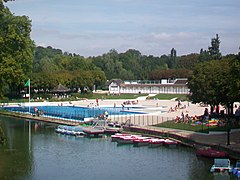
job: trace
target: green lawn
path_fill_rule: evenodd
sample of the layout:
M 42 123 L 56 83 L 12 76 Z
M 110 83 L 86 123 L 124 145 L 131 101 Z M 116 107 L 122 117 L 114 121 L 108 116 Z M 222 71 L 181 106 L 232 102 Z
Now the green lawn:
M 96 98 L 100 99 L 104 98 L 105 99 L 136 99 L 138 97 L 142 96 L 146 96 L 149 94 L 126 94 L 114 95 L 110 94 L 112 95 L 104 94 L 96 93 L 88 94 L 87 96 L 87 94 L 73 93 L 75 94 L 71 94 L 76 97 L 81 98 L 96 99 Z
M 175 98 L 179 99 L 183 101 L 183 100 L 187 100 L 188 99 L 186 94 L 158 94 L 152 98 L 156 98 L 160 100 L 169 100 Z
M 188 124 L 182 123 L 175 123 L 175 121 L 169 121 L 162 123 L 155 126 L 162 127 L 170 128 L 174 129 L 178 129 L 190 131 L 199 132 L 208 133 L 210 131 L 227 131 L 228 127 L 224 126 L 224 127 L 211 126 L 213 127 L 206 126 L 205 124 L 201 125 L 203 124 L 197 125 L 191 125 L 189 122 Z M 240 127 L 237 127 L 231 126 L 231 129 L 235 129 Z

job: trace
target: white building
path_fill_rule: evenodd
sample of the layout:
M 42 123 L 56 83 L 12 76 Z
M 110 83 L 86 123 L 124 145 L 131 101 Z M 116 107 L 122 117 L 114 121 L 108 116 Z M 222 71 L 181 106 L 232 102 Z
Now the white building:
M 173 80 L 163 79 L 159 81 L 144 81 L 140 80 L 136 81 L 123 81 L 119 79 L 112 79 L 109 83 L 109 92 L 112 94 L 118 94 L 131 93 L 135 94 L 139 93 L 156 94 L 188 94 L 189 90 L 187 86 L 187 79 L 185 78 L 178 78 Z

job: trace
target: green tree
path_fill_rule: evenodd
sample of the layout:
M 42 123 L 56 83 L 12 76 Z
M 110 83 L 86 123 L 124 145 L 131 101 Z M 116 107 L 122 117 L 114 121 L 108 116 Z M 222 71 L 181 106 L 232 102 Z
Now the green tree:
M 156 70 L 151 72 L 149 76 L 151 80 L 170 79 L 181 78 L 186 78 L 191 77 L 192 73 L 192 71 L 188 69 L 166 69 L 164 70 Z
M 235 55 L 233 58 L 225 58 L 220 61 L 214 61 L 214 60 L 198 64 L 194 70 L 193 75 L 189 80 L 188 84 L 191 93 L 190 98 L 193 103 L 198 103 L 202 102 L 211 106 L 215 106 L 220 104 L 226 106 L 228 110 L 228 114 L 233 114 L 233 104 L 235 101 L 239 101 L 239 93 L 240 89 L 239 82 L 239 77 L 240 73 L 239 66 L 239 59 L 238 61 Z
M 208 48 L 210 57 L 212 58 L 210 59 L 216 60 L 220 60 L 221 58 L 220 48 L 219 50 L 220 46 L 220 40 L 218 34 L 216 34 L 216 38 L 212 38 L 211 42 L 211 46 L 209 47 Z
M 198 54 L 187 54 L 189 55 L 184 55 L 178 58 L 177 62 L 176 63 L 176 68 L 188 69 L 192 70 L 198 62 L 199 56 Z
M 13 96 L 19 95 L 20 89 L 24 83 L 30 76 L 32 68 L 32 63 L 34 47 L 34 44 L 30 37 L 31 27 L 31 21 L 25 16 L 14 16 L 7 7 L 4 6 L 2 1 L 0 1 L 0 77 L 0 81 L 1 85 L 0 90 L 0 97 L 7 93 L 4 91 L 10 92 L 10 95 Z
M 200 54 L 198 60 L 200 62 L 202 62 L 210 60 L 211 56 L 210 58 L 209 51 L 201 49 L 200 52 Z
M 96 87 L 97 90 L 98 88 L 99 87 L 103 87 L 101 86 L 105 85 L 106 81 L 107 80 L 104 72 L 99 70 L 96 70 L 91 72 L 94 80 L 94 84 Z
M 168 64 L 168 68 L 170 68 L 170 69 L 175 67 L 176 64 L 177 54 L 176 50 L 173 48 L 171 50 L 169 59 Z

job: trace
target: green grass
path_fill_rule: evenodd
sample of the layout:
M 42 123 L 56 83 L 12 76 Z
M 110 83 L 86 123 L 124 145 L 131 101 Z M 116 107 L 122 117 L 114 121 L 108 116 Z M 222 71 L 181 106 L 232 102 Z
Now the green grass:
M 151 98 L 156 98 L 160 100 L 169 100 L 175 98 L 176 98 L 183 101 L 188 99 L 186 94 L 158 94 L 155 96 Z
M 104 95 L 104 99 L 135 99 L 141 96 L 146 96 L 149 94 L 121 94 L 119 95 Z M 93 95 L 97 96 L 99 95 L 95 94 Z M 102 95 L 99 97 L 102 98 Z
M 85 94 L 76 93 L 72 94 L 72 95 L 79 98 L 83 98 L 94 99 L 99 98 L 97 99 L 102 99 L 102 97 L 105 99 L 135 99 L 140 96 L 146 96 L 149 94 L 126 94 L 114 95 L 110 94 L 112 95 L 104 94 L 97 93 Z
M 175 123 L 174 119 L 173 121 L 168 121 L 154 126 L 161 127 L 176 129 L 179 129 L 184 130 L 197 132 L 208 133 L 210 131 L 227 131 L 228 127 L 225 126 L 221 127 L 215 126 L 209 127 L 204 124 L 202 125 L 203 124 L 196 125 L 192 125 L 189 123 L 185 124 L 187 123 Z M 240 127 L 237 127 L 231 126 L 231 129 L 235 129 Z

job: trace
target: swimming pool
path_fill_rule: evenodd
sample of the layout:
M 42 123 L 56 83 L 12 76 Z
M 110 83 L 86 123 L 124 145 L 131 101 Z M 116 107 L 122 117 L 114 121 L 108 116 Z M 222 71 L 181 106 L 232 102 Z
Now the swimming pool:
M 30 108 L 30 112 L 33 114 L 35 113 L 34 108 L 37 108 L 39 112 L 42 112 L 45 116 L 49 116 L 63 118 L 70 119 L 79 120 L 83 121 L 85 117 L 86 118 L 97 117 L 102 114 L 104 114 L 106 110 L 107 111 L 109 116 L 110 115 L 117 115 L 136 114 L 147 114 L 144 112 L 137 112 L 133 110 L 140 109 L 137 107 L 128 107 L 124 109 L 121 107 L 92 107 L 90 108 L 86 107 L 66 106 L 36 106 Z M 3 109 L 5 110 L 17 112 L 21 112 L 25 113 L 29 112 L 29 107 L 25 106 L 21 106 L 17 107 L 4 107 Z

